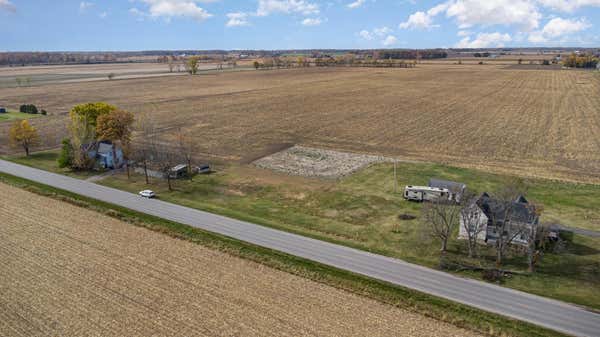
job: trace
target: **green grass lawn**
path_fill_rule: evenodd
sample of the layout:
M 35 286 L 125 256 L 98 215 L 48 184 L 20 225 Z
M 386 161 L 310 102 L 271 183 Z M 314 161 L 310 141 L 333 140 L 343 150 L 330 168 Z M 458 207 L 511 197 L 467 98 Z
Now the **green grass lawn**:
M 494 191 L 515 178 L 478 171 L 431 164 L 402 163 L 398 167 L 399 194 L 393 191 L 393 170 L 390 164 L 372 166 L 339 181 L 334 181 L 285 176 L 268 171 L 246 166 L 231 166 L 215 174 L 195 177 L 193 183 L 186 180 L 174 182 L 175 190 L 169 193 L 165 182 L 153 179 L 150 187 L 146 185 L 143 176 L 133 175 L 129 181 L 124 174 L 110 177 L 100 182 L 105 185 L 134 192 L 149 188 L 154 190 L 163 200 L 269 226 L 390 256 L 430 267 L 437 267 L 439 263 L 439 244 L 427 236 L 419 219 L 421 204 L 405 201 L 400 193 L 404 185 L 426 184 L 430 176 L 464 182 L 475 192 Z M 562 300 L 600 309 L 600 239 L 574 235 L 573 241 L 561 255 L 547 253 L 539 264 L 537 272 L 530 276 L 514 276 L 504 282 L 506 286 Z M 559 222 L 563 225 L 600 230 L 600 186 L 533 179 L 526 179 L 522 182 L 527 186 L 529 199 L 545 204 L 542 222 Z M 12 161 L 54 172 L 85 178 L 90 174 L 70 172 L 56 168 L 57 150 L 33 154 L 29 157 L 10 157 Z M 466 248 L 463 242 L 451 240 L 449 255 L 450 259 L 463 260 Z M 526 269 L 525 258 L 520 256 L 508 257 L 505 268 L 521 271 Z M 493 266 L 492 251 L 484 251 L 483 257 L 469 263 Z M 416 216 L 415 220 L 399 220 L 401 213 Z M 480 273 L 460 273 L 465 276 L 480 278 Z
M 419 219 L 421 204 L 404 201 L 400 193 L 393 194 L 392 166 L 387 163 L 368 168 L 337 182 L 284 176 L 249 167 L 230 167 L 216 174 L 196 177 L 193 182 L 177 181 L 173 192 L 169 192 L 164 182 L 154 180 L 150 186 L 163 200 L 269 226 L 374 252 L 435 268 L 439 263 L 439 244 L 427 236 Z M 576 235 L 561 255 L 546 253 L 535 274 L 528 276 L 516 275 L 504 282 L 506 286 L 541 295 L 600 309 L 600 240 Z M 552 221 L 559 220 L 565 224 L 582 226 L 586 220 L 578 213 L 584 210 L 594 215 L 593 209 L 600 199 L 600 188 L 592 185 L 579 185 L 537 180 L 526 180 L 531 199 L 544 203 Z M 398 171 L 399 184 L 425 184 L 431 176 L 467 182 L 476 191 L 493 190 L 512 178 L 475 171 L 430 164 L 401 164 Z M 129 180 L 123 175 L 103 179 L 102 184 L 134 192 L 148 188 L 142 176 L 136 175 Z M 463 261 L 466 248 L 463 242 L 451 240 L 449 258 Z M 526 270 L 526 259 L 520 255 L 507 258 L 505 268 L 520 271 Z M 493 252 L 488 250 L 481 259 L 468 262 L 487 266 L 493 266 Z M 416 220 L 399 220 L 400 213 L 417 216 Z M 482 276 L 478 273 L 461 273 L 460 275 L 477 278 Z M 586 224 L 586 228 L 598 228 Z
M 185 240 L 247 259 L 287 272 L 360 295 L 372 298 L 390 305 L 406 309 L 491 336 L 518 336 L 537 337 L 564 336 L 563 334 L 524 322 L 519 321 L 409 289 L 387 283 L 318 263 L 223 236 L 127 209 L 117 205 L 102 202 L 38 183 L 0 173 L 0 182 L 26 189 L 32 192 L 96 211 L 132 224 Z
M 44 115 L 39 114 L 29 114 L 10 110 L 9 109 L 7 113 L 0 113 L 0 122 L 6 121 L 17 120 L 29 119 L 38 118 Z
M 100 172 L 92 171 L 81 171 L 77 172 L 67 168 L 62 169 L 58 167 L 57 161 L 60 151 L 58 150 L 50 150 L 48 151 L 44 151 L 31 153 L 29 157 L 22 155 L 2 156 L 2 159 L 8 160 L 13 162 L 32 167 L 56 173 L 70 176 L 75 178 L 84 179 L 100 174 Z

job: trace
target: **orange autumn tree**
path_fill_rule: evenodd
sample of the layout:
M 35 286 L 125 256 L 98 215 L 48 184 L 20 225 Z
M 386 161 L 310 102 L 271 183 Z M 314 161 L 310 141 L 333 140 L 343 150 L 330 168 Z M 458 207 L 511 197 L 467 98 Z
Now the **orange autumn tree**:
M 128 111 L 116 109 L 106 114 L 98 115 L 96 127 L 96 135 L 99 140 L 108 140 L 114 143 L 120 144 L 124 155 L 128 175 L 129 177 L 129 168 L 128 161 L 132 132 L 132 128 L 134 121 L 134 115 Z M 113 158 L 116 158 L 116 151 L 114 146 L 113 149 Z

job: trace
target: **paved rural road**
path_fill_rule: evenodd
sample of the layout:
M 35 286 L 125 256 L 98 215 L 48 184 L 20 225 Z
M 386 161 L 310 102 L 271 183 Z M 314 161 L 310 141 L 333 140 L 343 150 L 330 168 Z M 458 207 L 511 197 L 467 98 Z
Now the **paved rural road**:
M 122 206 L 134 210 L 220 234 L 360 274 L 479 308 L 491 312 L 518 319 L 576 336 L 600 336 L 600 314 L 590 312 L 577 306 L 474 280 L 459 277 L 399 260 L 268 228 L 157 200 L 148 200 L 126 192 L 0 160 L 0 171 L 92 198 Z

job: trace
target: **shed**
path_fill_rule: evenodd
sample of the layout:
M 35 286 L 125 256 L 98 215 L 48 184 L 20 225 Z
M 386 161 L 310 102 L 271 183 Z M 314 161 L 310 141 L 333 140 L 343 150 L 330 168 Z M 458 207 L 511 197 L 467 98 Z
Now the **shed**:
M 428 187 L 433 187 L 443 189 L 447 189 L 450 193 L 452 199 L 458 202 L 464 194 L 467 188 L 466 184 L 462 183 L 444 180 L 435 178 L 430 178 Z
M 169 177 L 173 179 L 177 179 L 185 177 L 188 175 L 188 165 L 186 164 L 179 164 L 170 169 L 169 176 Z
M 6 108 L 2 107 L 0 107 L 0 113 L 7 113 L 7 112 Z

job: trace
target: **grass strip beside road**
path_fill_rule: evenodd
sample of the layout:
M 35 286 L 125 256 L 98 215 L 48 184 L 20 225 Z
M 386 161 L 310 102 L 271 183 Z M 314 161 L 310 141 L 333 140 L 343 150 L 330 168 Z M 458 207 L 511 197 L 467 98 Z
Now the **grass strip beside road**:
M 85 197 L 66 191 L 2 173 L 0 173 L 0 182 L 19 187 L 35 193 L 67 202 L 82 207 L 94 210 L 144 228 L 163 233 L 173 237 L 197 243 L 201 245 L 260 263 L 281 270 L 389 304 L 414 311 L 424 315 L 483 333 L 496 336 L 565 336 L 559 333 L 527 323 L 515 320 L 426 294 L 311 261 L 223 236 L 131 210 L 126 208 Z

